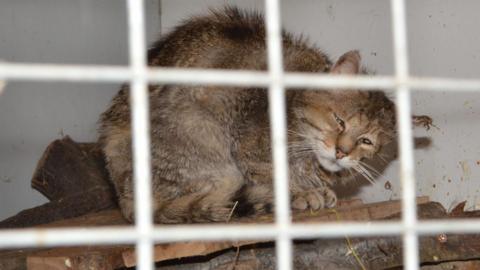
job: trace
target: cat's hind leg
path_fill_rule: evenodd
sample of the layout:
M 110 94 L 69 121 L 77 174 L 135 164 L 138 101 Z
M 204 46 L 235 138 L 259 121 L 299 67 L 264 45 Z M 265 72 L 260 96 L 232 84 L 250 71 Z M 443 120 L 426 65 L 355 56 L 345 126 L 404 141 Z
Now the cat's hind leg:
M 194 222 L 191 213 L 192 205 L 196 203 L 206 195 L 202 193 L 194 193 L 178 197 L 170 201 L 161 201 L 165 198 L 159 198 L 157 194 L 154 199 L 154 222 L 158 224 L 171 224 L 186 223 L 190 223 Z
M 243 175 L 233 166 L 220 166 L 215 170 L 211 170 L 213 173 L 208 174 L 208 181 L 205 180 L 206 175 L 197 175 L 202 180 L 196 181 L 188 181 L 192 183 L 198 182 L 202 186 L 194 186 L 187 191 L 186 189 L 182 190 L 182 194 L 171 198 L 173 196 L 161 188 L 154 194 L 155 210 L 154 219 L 156 223 L 180 223 L 203 222 L 227 222 L 233 213 L 235 206 L 233 199 L 244 184 Z
M 211 177 L 211 186 L 207 194 L 202 198 L 192 205 L 192 211 L 191 213 L 193 220 L 198 222 L 209 221 L 228 222 L 231 217 L 234 213 L 236 206 L 236 204 L 234 200 L 235 196 L 244 185 L 244 178 L 243 176 L 234 165 L 229 165 L 220 170 Z

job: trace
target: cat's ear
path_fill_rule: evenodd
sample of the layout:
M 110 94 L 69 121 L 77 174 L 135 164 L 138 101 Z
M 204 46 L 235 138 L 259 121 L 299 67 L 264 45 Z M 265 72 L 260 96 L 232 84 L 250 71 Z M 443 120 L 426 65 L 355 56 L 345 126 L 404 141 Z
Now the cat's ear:
M 342 55 L 334 65 L 332 69 L 331 68 L 331 73 L 335 74 L 350 75 L 354 75 L 359 73 L 361 65 L 361 57 L 358 51 L 354 50 L 355 51 L 350 51 Z

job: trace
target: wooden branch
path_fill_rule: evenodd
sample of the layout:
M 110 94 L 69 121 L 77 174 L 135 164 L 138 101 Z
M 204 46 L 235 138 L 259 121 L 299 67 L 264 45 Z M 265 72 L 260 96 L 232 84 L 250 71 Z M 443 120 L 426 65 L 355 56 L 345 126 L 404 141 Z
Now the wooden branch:
M 31 182 L 32 187 L 44 195 L 50 200 L 57 200 L 80 193 L 87 193 L 91 190 L 100 188 L 109 189 L 111 187 L 108 181 L 108 174 L 106 170 L 103 155 L 98 145 L 94 143 L 76 143 L 67 136 L 60 140 L 56 140 L 49 145 L 39 161 Z

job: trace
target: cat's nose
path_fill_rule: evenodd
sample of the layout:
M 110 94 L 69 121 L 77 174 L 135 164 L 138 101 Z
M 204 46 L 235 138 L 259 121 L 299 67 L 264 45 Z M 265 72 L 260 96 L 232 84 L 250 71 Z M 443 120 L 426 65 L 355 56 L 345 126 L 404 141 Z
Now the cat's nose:
M 340 148 L 336 148 L 336 159 L 340 159 L 346 156 L 347 156 L 347 154 L 343 152 Z

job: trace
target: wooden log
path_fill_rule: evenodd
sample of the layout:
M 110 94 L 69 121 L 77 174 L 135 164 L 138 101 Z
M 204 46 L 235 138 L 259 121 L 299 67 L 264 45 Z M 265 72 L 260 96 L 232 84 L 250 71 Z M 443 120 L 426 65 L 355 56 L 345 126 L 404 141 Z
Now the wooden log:
M 67 136 L 62 139 L 53 141 L 47 148 L 38 163 L 31 182 L 32 187 L 41 193 L 50 200 L 57 200 L 80 193 L 88 193 L 90 190 L 102 188 L 107 190 L 112 188 L 108 180 L 108 173 L 105 168 L 105 164 L 102 152 L 97 144 L 93 143 L 76 143 Z
M 62 139 L 52 142 L 47 148 L 39 161 L 31 182 L 32 187 L 52 201 L 40 206 L 25 210 L 12 217 L 0 222 L 0 228 L 18 228 L 29 227 L 75 217 L 102 210 L 116 208 L 117 204 L 113 189 L 109 182 L 102 153 L 97 144 L 91 143 L 76 143 L 67 136 Z
M 116 200 L 114 195 L 109 188 L 97 186 L 84 193 L 79 193 L 44 204 L 40 206 L 22 211 L 16 215 L 0 222 L 0 228 L 21 228 L 30 227 L 38 225 L 85 215 L 89 213 L 100 211 L 100 210 L 113 209 L 117 207 Z
M 480 269 L 480 263 L 479 259 L 474 261 L 464 261 L 448 262 L 442 263 L 435 265 L 426 265 L 421 267 L 421 270 L 476 270 Z

